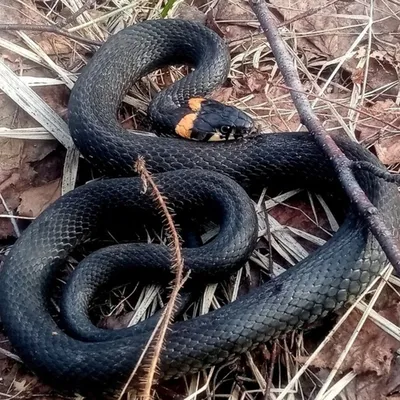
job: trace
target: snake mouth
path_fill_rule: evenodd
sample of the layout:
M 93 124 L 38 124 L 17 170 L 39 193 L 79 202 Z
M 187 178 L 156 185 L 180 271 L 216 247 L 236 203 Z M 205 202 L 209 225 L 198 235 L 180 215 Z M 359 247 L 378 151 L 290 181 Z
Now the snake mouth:
M 255 126 L 254 128 L 250 128 L 247 130 L 235 131 L 237 130 L 232 130 L 232 132 L 226 133 L 219 131 L 212 133 L 210 133 L 208 137 L 203 140 L 206 141 L 210 142 L 225 141 L 229 141 L 238 140 L 248 136 L 253 135 L 258 133 L 258 130 Z
M 257 133 L 259 131 L 255 128 L 253 128 L 246 130 L 243 129 L 237 130 L 233 128 L 228 132 L 224 132 L 220 130 L 217 130 L 213 132 L 196 131 L 195 129 L 191 129 L 191 131 L 189 135 L 185 137 L 191 140 L 207 142 L 223 142 L 239 140 L 241 139 Z
M 226 135 L 219 132 L 212 134 L 205 140 L 210 142 L 221 141 L 227 141 L 241 139 L 239 138 L 244 137 L 235 133 L 233 134 L 228 134 Z

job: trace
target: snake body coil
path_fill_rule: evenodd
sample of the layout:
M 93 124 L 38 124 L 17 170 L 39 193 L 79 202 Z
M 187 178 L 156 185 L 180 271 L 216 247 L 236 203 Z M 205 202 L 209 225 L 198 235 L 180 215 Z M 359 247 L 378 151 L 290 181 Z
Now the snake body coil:
M 205 143 L 132 134 L 122 129 L 116 118 L 118 106 L 131 83 L 164 63 L 189 62 L 196 65 L 196 70 L 167 90 L 171 108 L 193 96 L 204 95 L 222 81 L 226 74 L 226 52 L 217 36 L 198 23 L 170 20 L 146 22 L 126 29 L 111 38 L 95 55 L 76 83 L 70 102 L 70 125 L 72 137 L 86 159 L 110 175 L 132 175 L 134 162 L 142 155 L 177 215 L 216 204 L 222 232 L 204 248 L 184 249 L 186 262 L 201 276 L 221 265 L 222 273 L 230 272 L 242 265 L 254 247 L 256 239 L 256 217 L 245 192 L 238 184 L 247 189 L 254 185 L 285 182 L 286 187 L 329 188 L 339 187 L 330 162 L 307 133 L 265 134 L 225 143 Z M 13 247 L 0 273 L 0 317 L 10 341 L 26 364 L 49 381 L 72 389 L 105 388 L 123 383 L 130 374 L 149 335 L 148 329 L 134 329 L 110 332 L 92 341 L 64 332 L 53 320 L 49 303 L 49 288 L 56 270 L 62 266 L 73 249 L 107 227 L 107 223 L 120 213 L 130 213 L 135 218 L 152 214 L 154 206 L 148 195 L 140 194 L 141 184 L 139 178 L 117 178 L 88 184 L 61 198 L 33 222 Z M 326 315 L 361 293 L 382 268 L 387 258 L 363 222 L 350 207 L 342 227 L 326 244 L 290 270 L 230 304 L 203 316 L 173 325 L 161 358 L 160 373 L 166 379 L 181 376 L 231 359 L 263 342 L 304 326 Z M 395 234 L 400 215 L 400 203 L 396 187 L 366 172 L 357 171 L 357 179 Z M 136 246 L 137 262 L 164 275 L 168 267 L 168 251 L 154 245 L 142 248 Z M 374 156 L 357 144 L 338 138 L 337 143 L 349 158 L 381 165 Z M 123 259 L 127 248 L 120 248 L 109 255 L 101 250 L 98 260 L 103 261 L 108 275 L 108 266 Z M 83 288 L 76 296 L 86 297 Z M 103 279 L 99 262 L 98 277 Z

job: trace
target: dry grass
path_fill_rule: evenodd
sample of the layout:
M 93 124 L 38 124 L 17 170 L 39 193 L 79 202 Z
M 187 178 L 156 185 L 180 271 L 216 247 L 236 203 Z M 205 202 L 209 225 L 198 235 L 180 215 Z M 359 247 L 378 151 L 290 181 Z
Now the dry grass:
M 159 398 L 169 398 L 177 391 L 182 399 L 218 398 L 237 399 L 262 399 L 267 388 L 271 399 L 296 399 L 309 398 L 324 400 L 337 398 L 357 377 L 358 373 L 353 371 L 342 373 L 339 368 L 346 354 L 339 358 L 333 369 L 325 375 L 310 367 L 355 307 L 364 313 L 346 348 L 348 352 L 365 321 L 368 317 L 396 340 L 400 340 L 400 331 L 394 324 L 374 311 L 373 307 L 385 285 L 397 296 L 400 280 L 390 276 L 391 269 L 387 268 L 369 289 L 368 293 L 352 305 L 318 346 L 303 345 L 307 340 L 301 332 L 278 342 L 273 379 L 268 383 L 269 361 L 274 358 L 267 348 L 260 352 L 249 354 L 232 367 L 218 367 L 184 380 L 177 386 L 167 386 L 159 392 Z M 374 126 L 377 121 L 366 112 L 362 114 L 356 112 L 357 108 L 375 101 L 398 83 L 394 81 L 372 89 L 367 85 L 369 60 L 373 49 L 373 21 L 374 2 L 371 2 L 370 15 L 343 15 L 339 17 L 353 21 L 349 25 L 306 32 L 300 32 L 291 26 L 284 26 L 281 31 L 290 48 L 307 90 L 318 96 L 310 98 L 316 112 L 331 132 L 342 131 L 355 140 L 357 125 Z M 259 217 L 260 248 L 256 250 L 248 264 L 227 282 L 209 286 L 200 300 L 193 304 L 184 318 L 193 317 L 235 300 L 242 288 L 266 276 L 275 276 L 308 255 L 310 250 L 321 245 L 338 227 L 336 220 L 321 197 L 302 193 L 309 203 L 298 208 L 301 223 L 296 227 L 279 223 L 280 219 L 297 208 L 299 190 L 268 198 L 264 192 L 256 204 Z M 59 54 L 49 57 L 40 46 L 39 37 L 30 32 L 16 31 L 17 41 L 1 37 L 0 47 L 29 62 L 48 68 L 54 78 L 29 76 L 29 69 L 20 77 L 0 60 L 0 88 L 39 123 L 41 127 L 17 129 L 0 128 L 0 137 L 29 140 L 58 140 L 67 150 L 63 178 L 63 192 L 74 188 L 79 157 L 69 138 L 65 122 L 34 91 L 32 87 L 62 85 L 72 88 L 79 69 L 85 62 L 89 46 L 67 38 L 54 42 L 56 49 L 66 46 L 69 50 L 66 56 Z M 246 4 L 237 0 L 230 2 L 243 14 L 243 18 L 220 18 L 217 22 L 221 28 L 240 26 L 244 38 L 228 38 L 232 56 L 229 91 L 219 91 L 217 95 L 223 98 L 228 94 L 227 102 L 237 106 L 256 118 L 265 130 L 273 131 L 302 129 L 297 116 L 267 43 L 250 28 L 257 26 L 257 22 L 249 16 Z M 182 1 L 116 0 L 99 4 L 77 0 L 53 0 L 34 4 L 19 0 L 8 2 L 9 7 L 23 8 L 28 23 L 54 24 L 70 33 L 95 41 L 103 41 L 111 34 L 126 26 L 142 20 L 158 18 L 169 11 L 169 18 L 179 12 Z M 162 289 L 156 285 L 144 287 L 139 285 L 128 291 L 126 287 L 118 288 L 112 293 L 103 309 L 104 316 L 109 318 L 130 311 L 130 324 L 144 320 L 163 304 Z M 146 106 L 154 92 L 182 77 L 186 69 L 177 67 L 155 72 L 134 86 L 125 100 L 126 113 L 134 111 L 124 122 L 129 128 L 136 128 L 146 115 Z M 305 45 L 308 39 L 323 39 L 332 35 L 348 37 L 350 31 L 359 27 L 359 34 L 349 43 L 347 51 L 338 58 L 332 59 L 322 52 L 309 52 Z M 343 76 L 344 66 L 360 49 L 363 42 L 363 53 L 358 59 L 357 69 L 363 72 L 359 81 L 353 81 Z M 7 393 L 0 393 L 0 399 L 24 398 L 24 392 L 12 382 Z M 212 0 L 198 7 L 203 13 L 221 11 L 221 2 Z M 378 127 L 382 138 L 400 134 L 392 127 Z M 0 353 L 12 359 L 13 354 L 3 349 Z M 395 163 L 388 167 L 395 172 L 399 169 L 399 164 Z M 399 114 L 395 97 L 393 112 Z M 264 212 L 277 210 L 275 217 Z M 266 81 L 266 85 L 257 90 L 257 85 Z M 368 142 L 369 147 L 375 143 L 376 138 Z M 280 11 L 287 11 L 284 2 Z M 297 361 L 308 357 L 305 363 Z M 14 218 L 11 214 L 1 218 Z

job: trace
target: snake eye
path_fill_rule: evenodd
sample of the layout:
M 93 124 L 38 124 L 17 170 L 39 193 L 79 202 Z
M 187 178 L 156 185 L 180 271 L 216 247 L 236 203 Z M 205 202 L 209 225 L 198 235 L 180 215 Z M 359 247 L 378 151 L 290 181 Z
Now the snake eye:
M 232 128 L 231 126 L 223 125 L 225 126 L 221 126 L 220 131 L 222 134 L 227 135 L 231 133 L 232 132 Z

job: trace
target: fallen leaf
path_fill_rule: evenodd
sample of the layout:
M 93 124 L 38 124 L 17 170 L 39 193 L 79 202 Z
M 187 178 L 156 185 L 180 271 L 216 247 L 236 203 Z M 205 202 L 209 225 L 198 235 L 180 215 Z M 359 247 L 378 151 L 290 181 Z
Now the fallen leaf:
M 254 70 L 247 74 L 246 81 L 247 85 L 251 92 L 261 92 L 266 86 L 268 79 L 265 75 L 258 71 Z
M 347 54 L 343 67 L 352 74 L 358 67 L 360 55 L 367 55 L 364 48 L 362 53 L 358 50 L 363 46 L 355 48 L 356 53 L 349 57 L 348 51 L 352 45 L 362 32 L 367 23 L 366 19 L 356 16 L 367 16 L 371 15 L 370 2 L 347 2 L 340 1 L 330 5 L 331 0 L 318 1 L 314 0 L 307 0 L 295 2 L 288 0 L 272 0 L 271 4 L 283 15 L 285 20 L 289 20 L 320 6 L 326 4 L 327 6 L 317 12 L 292 22 L 293 29 L 298 35 L 296 40 L 297 46 L 303 50 L 307 48 L 308 56 L 318 60 L 322 56 L 328 60 L 338 59 Z M 396 2 L 388 4 L 385 0 L 374 0 L 372 17 L 374 22 L 374 35 L 372 39 L 370 60 L 367 83 L 370 89 L 378 88 L 397 80 L 397 70 L 399 66 L 398 38 L 392 32 L 398 32 L 400 25 L 399 19 L 395 16 L 400 12 L 400 3 Z M 377 63 L 375 51 L 386 52 L 385 58 Z M 397 95 L 398 87 L 392 87 L 385 94 Z M 369 33 L 365 33 L 365 40 Z
M 394 164 L 400 162 L 400 135 L 396 135 L 385 139 L 379 139 L 375 146 L 378 157 L 383 163 L 387 165 Z
M 0 201 L 0 214 L 8 214 L 7 208 L 14 213 L 20 206 L 20 197 L 24 199 L 21 209 L 25 211 L 29 209 L 31 214 L 35 214 L 49 203 L 55 199 L 54 191 L 48 189 L 47 184 L 61 177 L 64 152 L 55 141 L 22 140 L 1 138 L 0 143 L 0 190 L 6 206 Z M 1 0 L 0 19 L 4 23 L 14 23 L 25 24 L 44 23 L 38 14 L 31 12 L 36 5 L 29 1 L 22 3 L 17 3 L 11 0 Z M 37 127 L 38 123 L 22 110 L 9 98 L 4 94 L 0 98 L 0 113 L 1 127 L 11 128 L 26 128 Z M 17 74 L 36 77 L 54 77 L 48 69 L 15 55 L 11 52 L 7 52 L 3 60 Z M 34 87 L 35 91 L 57 112 L 61 115 L 66 111 L 67 89 L 62 85 L 52 86 Z M 0 240 L 16 235 L 9 218 L 0 218 Z M 1 31 L 0 36 L 23 46 L 23 42 L 14 33 Z M 37 42 L 42 38 L 41 33 L 35 32 L 29 32 L 29 36 Z M 40 191 L 43 197 L 40 199 L 32 194 L 29 190 Z M 32 199 L 32 204 L 27 203 L 28 198 Z M 48 200 L 44 198 L 45 194 L 49 196 Z M 56 148 L 61 151 L 55 152 Z
M 276 218 L 280 224 L 298 229 L 323 238 L 328 239 L 327 235 L 323 235 L 322 231 L 317 225 L 312 222 L 314 215 L 312 208 L 309 201 L 305 200 L 303 196 L 300 199 L 296 197 L 284 202 L 290 206 L 290 207 L 283 205 L 277 205 L 268 212 L 272 217 Z M 319 226 L 325 229 L 330 230 L 329 224 L 324 212 L 320 206 L 318 201 L 314 197 L 314 204 L 318 218 L 318 222 Z
M 254 14 L 249 6 L 246 2 L 239 0 L 219 0 L 215 15 L 215 19 L 222 32 L 223 32 L 226 40 L 229 41 L 240 39 L 246 36 L 248 36 L 253 29 L 250 30 L 250 26 L 243 21 L 250 21 L 255 19 Z M 229 23 L 221 23 L 218 21 L 229 21 Z M 236 19 L 238 22 L 234 23 Z
M 231 87 L 221 87 L 221 88 L 215 91 L 212 96 L 213 99 L 219 101 L 223 103 L 226 103 L 230 98 L 233 94 L 233 88 Z
M 346 372 L 351 370 L 358 374 L 369 373 L 374 373 L 375 377 L 389 376 L 395 356 L 395 352 L 400 346 L 399 342 L 380 328 L 368 318 L 339 369 L 339 372 Z M 347 319 L 345 323 L 341 325 L 319 355 L 313 360 L 312 365 L 318 368 L 326 368 L 331 369 L 334 367 L 337 360 L 344 350 L 359 321 L 362 314 L 359 310 L 354 310 Z M 390 289 L 386 289 L 382 293 L 374 308 L 381 315 L 396 325 L 400 324 L 400 303 L 398 298 Z M 346 311 L 342 310 L 338 314 L 341 315 Z M 299 360 L 301 362 L 306 360 Z
M 33 88 L 36 93 L 60 116 L 66 116 L 67 112 L 68 97 L 69 89 L 64 85 L 55 85 L 53 86 L 45 86 L 41 87 Z M 36 70 L 34 74 L 43 77 L 43 73 Z
M 120 329 L 128 327 L 129 324 L 131 320 L 135 313 L 135 312 L 131 311 L 117 316 L 116 315 L 112 315 L 105 318 L 100 321 L 98 325 L 102 328 L 105 329 Z
M 37 43 L 44 52 L 49 56 L 53 55 L 58 56 L 62 55 L 65 56 L 71 54 L 73 50 L 73 47 L 71 47 L 70 42 L 65 38 L 63 36 L 51 33 L 43 33 L 39 39 L 38 39 Z
M 24 191 L 20 196 L 21 201 L 18 208 L 18 214 L 29 217 L 36 217 L 49 205 L 61 196 L 61 181 L 62 180 L 58 179 L 54 181 L 38 187 L 34 187 Z
M 376 101 L 372 107 L 364 107 L 363 110 L 369 114 L 380 119 L 381 120 L 372 120 L 371 118 L 365 117 L 360 118 L 356 127 L 359 134 L 359 140 L 367 144 L 373 144 L 379 159 L 386 165 L 394 164 L 400 162 L 400 135 L 396 132 L 392 134 L 393 128 L 387 125 L 387 122 L 400 127 L 400 110 L 396 103 L 392 100 L 388 99 L 383 101 Z
M 192 5 L 190 5 L 184 2 L 179 2 L 174 11 L 174 13 L 173 18 L 177 19 L 179 18 L 188 20 L 192 20 L 204 23 L 206 22 L 206 15 L 202 12 L 196 7 Z
M 359 375 L 350 382 L 343 390 L 340 398 L 344 400 L 400 400 L 399 395 L 391 396 L 387 383 L 388 379 L 386 376 L 378 377 L 373 373 L 365 373 Z M 394 375 L 396 368 L 390 375 Z
M 364 70 L 360 68 L 356 68 L 352 73 L 351 80 L 352 78 L 353 83 L 361 85 L 363 83 L 364 77 Z
M 0 353 L 0 398 L 2 399 L 15 398 L 19 398 L 41 400 L 65 400 L 65 396 L 57 396 L 52 388 L 40 382 L 37 377 L 32 374 L 23 364 L 17 363 L 13 360 L 5 356 Z M 12 349 L 8 341 L 4 335 L 0 332 L 0 340 L 2 348 L 12 352 Z M 7 393 L 7 397 L 1 396 L 1 395 Z
M 0 139 L 0 191 L 6 204 L 8 209 L 12 211 L 18 208 L 20 201 L 20 194 L 32 187 L 39 186 L 46 182 L 45 176 L 38 177 L 36 169 L 46 169 L 45 164 L 49 162 L 48 156 L 56 149 L 58 143 L 46 141 L 42 142 L 17 140 L 13 139 Z M 0 218 L 0 238 L 6 238 L 14 235 L 15 233 L 9 218 Z M 57 167 L 51 172 L 53 173 L 52 180 L 55 175 L 61 176 L 61 167 Z M 7 210 L 1 202 L 0 205 L 0 214 L 6 214 Z

